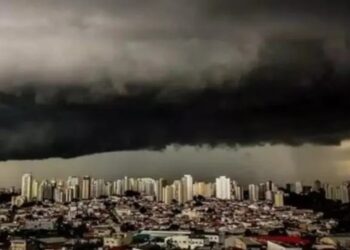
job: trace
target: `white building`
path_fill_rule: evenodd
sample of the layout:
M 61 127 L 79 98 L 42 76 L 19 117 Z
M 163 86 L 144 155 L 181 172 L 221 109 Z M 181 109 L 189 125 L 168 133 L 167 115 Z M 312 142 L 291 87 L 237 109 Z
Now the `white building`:
M 166 246 L 170 246 L 177 247 L 181 249 L 195 249 L 199 247 L 203 247 L 209 244 L 209 242 L 207 238 L 205 237 L 197 237 L 186 235 L 173 235 L 175 236 L 166 237 L 164 241 L 164 242 Z
M 259 186 L 254 184 L 250 184 L 248 188 L 249 188 L 249 200 L 254 201 L 258 201 L 259 199 Z
M 302 193 L 303 191 L 303 187 L 302 182 L 298 181 L 295 183 L 295 193 L 298 194 Z
M 228 178 L 224 176 L 219 176 L 221 177 L 216 178 L 216 198 L 221 199 L 231 199 L 231 182 L 230 178 Z
M 183 179 L 182 177 L 183 190 L 183 194 L 184 202 L 193 200 L 193 179 L 191 175 L 184 175 Z
M 236 186 L 235 184 L 234 189 L 235 200 L 239 200 L 237 201 L 243 200 L 244 197 L 243 192 L 243 188 L 237 185 Z
M 122 180 L 116 180 L 118 181 L 114 181 L 113 184 L 113 194 L 115 195 L 119 195 L 119 196 L 123 194 L 123 184 Z
M 348 186 L 343 184 L 342 186 L 341 184 L 341 202 L 344 203 L 349 203 L 349 190 Z
M 71 187 L 74 186 L 79 185 L 79 177 L 75 176 L 69 176 L 67 179 L 67 187 Z
M 273 192 L 271 190 L 267 190 L 265 193 L 265 200 L 270 201 L 272 201 L 274 197 Z
M 184 196 L 185 196 L 185 192 L 184 187 L 182 181 L 178 180 L 175 180 L 172 186 L 173 195 L 173 199 L 177 200 L 179 203 L 183 203 L 185 201 Z
M 32 175 L 28 173 L 27 173 L 22 176 L 21 189 L 21 195 L 26 198 L 27 201 L 30 201 L 32 197 Z
M 94 198 L 98 198 L 103 195 L 105 195 L 105 183 L 104 179 L 95 179 L 97 180 L 93 180 L 91 184 L 91 196 Z
M 163 187 L 162 191 L 162 195 L 164 203 L 167 204 L 171 204 L 171 203 L 174 198 L 173 194 L 174 194 L 173 186 L 169 185 L 170 186 Z
M 91 195 L 91 178 L 89 176 L 85 176 L 84 178 L 83 176 L 82 185 L 82 189 L 81 198 L 84 199 L 90 199 Z
M 32 181 L 32 185 L 31 196 L 33 199 L 37 199 L 38 198 L 39 184 L 37 180 L 33 179 Z
M 165 187 L 166 181 L 162 178 L 160 178 L 160 179 L 156 181 L 155 188 L 155 196 L 157 201 L 163 201 L 163 188 Z

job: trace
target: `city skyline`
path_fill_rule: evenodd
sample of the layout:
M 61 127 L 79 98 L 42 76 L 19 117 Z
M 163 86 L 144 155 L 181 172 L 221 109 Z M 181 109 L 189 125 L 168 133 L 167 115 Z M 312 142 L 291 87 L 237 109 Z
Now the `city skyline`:
M 240 183 L 236 180 L 226 176 L 220 176 L 208 181 L 197 180 L 188 174 L 184 174 L 180 179 L 168 180 L 166 178 L 140 177 L 125 176 L 119 179 L 109 180 L 92 176 L 69 176 L 66 180 L 53 178 L 48 178 L 40 180 L 36 179 L 31 173 L 26 173 L 22 175 L 20 193 L 18 196 L 13 196 L 13 201 L 17 204 L 22 204 L 26 202 L 37 201 L 43 202 L 46 200 L 62 203 L 69 202 L 76 200 L 83 200 L 98 199 L 102 197 L 123 196 L 128 192 L 136 192 L 143 196 L 149 196 L 156 201 L 171 204 L 174 200 L 181 204 L 192 201 L 199 196 L 206 198 L 216 198 L 220 200 L 234 200 L 238 201 L 249 200 L 255 202 L 263 200 L 272 202 L 276 207 L 283 207 L 285 193 L 294 193 L 298 195 L 313 192 L 319 193 L 323 190 L 325 198 L 330 200 L 339 201 L 346 204 L 350 203 L 350 181 L 345 181 L 339 185 L 334 185 L 316 180 L 310 185 L 300 181 L 277 184 L 270 180 L 246 185 Z M 12 187 L 10 193 L 15 193 Z

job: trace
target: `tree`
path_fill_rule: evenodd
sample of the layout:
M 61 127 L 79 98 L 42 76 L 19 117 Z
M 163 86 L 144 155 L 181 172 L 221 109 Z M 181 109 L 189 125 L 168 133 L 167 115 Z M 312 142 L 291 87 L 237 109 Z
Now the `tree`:
M 124 195 L 127 197 L 139 197 L 140 195 L 140 193 L 132 190 L 128 190 L 124 192 Z
M 180 226 L 179 228 L 179 225 L 175 224 L 171 224 L 169 227 L 169 230 L 176 230 L 174 231 L 179 230 Z
M 139 212 L 142 214 L 144 214 L 148 211 L 147 210 L 143 205 L 139 210 Z
M 135 226 L 131 224 L 127 223 L 123 223 L 120 227 L 120 230 L 123 232 L 133 231 L 135 230 Z

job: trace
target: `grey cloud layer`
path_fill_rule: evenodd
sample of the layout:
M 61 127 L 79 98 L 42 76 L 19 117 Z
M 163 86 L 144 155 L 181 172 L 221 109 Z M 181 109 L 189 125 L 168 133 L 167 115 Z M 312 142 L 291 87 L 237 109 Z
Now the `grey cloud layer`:
M 72 2 L 68 1 L 57 3 L 49 1 L 34 1 L 33 6 L 27 7 L 27 3 L 20 3 L 3 0 L 0 21 L 0 31 L 1 35 L 0 48 L 1 53 L 0 66 L 1 78 L 3 82 L 20 83 L 36 82 L 56 84 L 80 82 L 88 83 L 110 79 L 117 87 L 131 81 L 153 82 L 158 81 L 166 81 L 170 83 L 176 78 L 186 81 L 196 82 L 200 80 L 202 74 L 207 71 L 216 79 L 229 72 L 221 72 L 220 68 L 229 67 L 238 72 L 254 59 L 257 40 L 246 42 L 246 37 L 234 40 L 226 36 L 225 30 L 216 29 L 216 24 L 204 18 L 200 4 L 175 4 L 170 1 L 126 4 L 120 1 L 111 2 L 89 1 Z
M 1 85 L 46 84 L 76 84 L 91 85 L 109 80 L 118 91 L 129 82 L 195 85 L 202 85 L 208 83 L 221 83 L 228 80 L 236 80 L 252 68 L 257 61 L 259 48 L 271 37 L 290 36 L 304 39 L 312 37 L 327 39 L 334 44 L 334 38 L 337 43 L 342 42 L 347 31 L 347 18 L 343 16 L 344 2 L 336 1 L 331 4 L 324 1 L 302 4 L 286 1 L 282 4 L 275 1 L 266 1 L 264 5 L 255 0 L 244 3 L 240 1 L 104 1 L 34 1 L 29 4 L 25 1 L 10 1 L 2 0 L 0 14 L 0 75 Z

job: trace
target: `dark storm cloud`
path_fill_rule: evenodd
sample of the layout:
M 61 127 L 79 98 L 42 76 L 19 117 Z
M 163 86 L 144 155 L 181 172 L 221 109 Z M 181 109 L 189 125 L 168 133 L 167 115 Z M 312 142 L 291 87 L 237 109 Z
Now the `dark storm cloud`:
M 145 1 L 141 3 L 116 1 L 34 1 L 28 8 L 25 2 L 1 1 L 0 18 L 0 155 L 0 159 L 66 157 L 114 150 L 161 149 L 170 144 L 191 145 L 252 145 L 268 143 L 299 145 L 304 143 L 335 144 L 349 137 L 350 123 L 348 94 L 350 75 L 349 23 L 345 1 L 310 1 L 306 3 L 287 1 L 246 2 L 230 1 Z
M 26 85 L 28 82 L 45 85 L 52 84 L 81 84 L 85 86 L 108 79 L 116 91 L 122 91 L 124 86 L 129 82 L 153 83 L 158 82 L 169 85 L 184 85 L 201 86 L 208 81 L 218 83 L 228 79 L 236 79 L 251 69 L 256 62 L 260 46 L 272 37 L 321 38 L 331 42 L 345 39 L 349 26 L 346 1 L 309 1 L 305 3 L 290 1 L 249 1 L 108 1 L 45 1 L 35 0 L 30 5 L 25 1 L 10 1 L 2 0 L 0 12 L 0 52 L 0 79 L 2 87 Z

